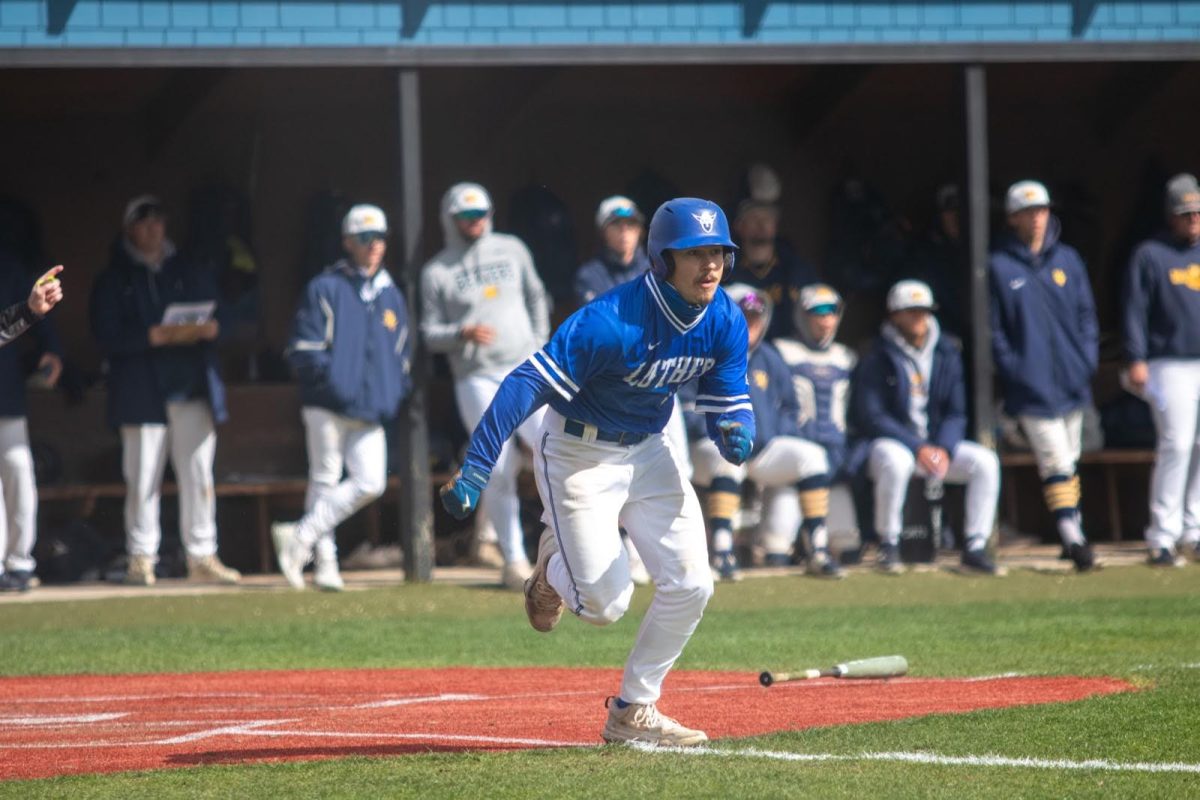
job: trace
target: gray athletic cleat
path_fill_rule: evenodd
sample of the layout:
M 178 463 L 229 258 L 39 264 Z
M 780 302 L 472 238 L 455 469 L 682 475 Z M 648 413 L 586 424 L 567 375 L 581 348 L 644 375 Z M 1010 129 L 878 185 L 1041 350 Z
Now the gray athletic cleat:
M 524 583 L 525 607 L 527 616 L 532 627 L 539 632 L 549 632 L 557 625 L 562 616 L 564 605 L 563 600 L 548 582 L 546 571 L 549 559 L 559 549 L 554 531 L 548 527 L 544 530 L 539 542 L 536 563 L 530 576 Z
M 890 575 L 898 575 L 905 572 L 905 567 L 901 561 L 899 544 L 881 544 L 879 548 L 879 554 L 876 567 L 880 572 Z
M 126 585 L 151 586 L 156 583 L 155 566 L 155 560 L 152 556 L 140 555 L 129 556 L 127 570 L 123 581 Z
M 270 529 L 280 571 L 292 589 L 301 590 L 305 588 L 303 570 L 308 560 L 308 555 L 298 552 L 301 548 L 297 546 L 294 538 L 296 523 L 273 523 Z
M 816 550 L 809 559 L 807 565 L 807 574 L 812 576 L 830 579 L 843 579 L 846 575 L 836 560 L 831 557 L 827 549 L 822 548 Z
M 648 744 L 654 746 L 673 746 L 682 747 L 699 745 L 709 740 L 707 735 L 702 731 L 687 728 L 675 720 L 660 713 L 654 704 L 643 704 L 631 703 L 619 709 L 616 697 L 610 697 L 605 701 L 609 712 L 602 736 L 607 743 L 618 743 L 622 742 Z

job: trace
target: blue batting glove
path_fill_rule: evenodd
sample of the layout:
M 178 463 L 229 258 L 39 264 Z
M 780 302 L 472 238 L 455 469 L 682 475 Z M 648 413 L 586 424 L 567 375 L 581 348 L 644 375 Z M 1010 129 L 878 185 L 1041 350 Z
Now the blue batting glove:
M 742 465 L 750 456 L 753 449 L 753 442 L 744 426 L 740 423 L 729 420 L 718 422 L 717 426 L 721 434 L 721 442 L 717 443 L 721 455 L 729 462 L 736 465 Z
M 440 491 L 441 501 L 446 510 L 458 520 L 464 519 L 477 508 L 480 496 L 490 477 L 490 473 L 470 465 L 464 465 Z

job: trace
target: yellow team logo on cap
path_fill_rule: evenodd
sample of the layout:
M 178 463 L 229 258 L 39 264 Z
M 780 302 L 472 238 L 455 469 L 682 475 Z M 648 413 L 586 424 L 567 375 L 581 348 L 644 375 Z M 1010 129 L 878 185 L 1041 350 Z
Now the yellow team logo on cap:
M 1055 268 L 1052 273 L 1052 278 L 1057 285 L 1061 287 L 1067 283 L 1067 276 L 1064 270 L 1060 268 Z
M 495 285 L 488 285 L 483 288 L 483 295 L 485 299 L 495 299 L 499 293 L 498 287 Z
M 391 308 L 384 311 L 382 322 L 384 326 L 390 331 L 395 331 L 398 326 L 398 318 L 395 312 Z
M 1169 270 L 1169 279 L 1171 284 L 1183 286 L 1191 290 L 1200 292 L 1200 264 L 1191 264 L 1184 268 L 1173 269 Z
M 765 390 L 769 384 L 769 377 L 766 371 L 762 370 L 754 370 L 751 374 L 755 385 L 760 389 Z

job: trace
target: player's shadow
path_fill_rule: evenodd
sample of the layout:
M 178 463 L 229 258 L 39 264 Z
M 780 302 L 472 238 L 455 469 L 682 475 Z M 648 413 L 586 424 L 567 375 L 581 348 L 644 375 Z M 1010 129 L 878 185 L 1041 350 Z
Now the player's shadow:
M 223 764 L 234 764 L 278 760 L 303 760 L 360 756 L 369 756 L 373 757 L 436 753 L 454 753 L 467 751 L 528 749 L 524 746 L 483 743 L 440 744 L 433 743 L 405 742 L 392 744 L 356 745 L 317 745 L 298 747 L 229 749 L 174 754 L 167 757 L 167 763 L 178 766 L 189 766 Z

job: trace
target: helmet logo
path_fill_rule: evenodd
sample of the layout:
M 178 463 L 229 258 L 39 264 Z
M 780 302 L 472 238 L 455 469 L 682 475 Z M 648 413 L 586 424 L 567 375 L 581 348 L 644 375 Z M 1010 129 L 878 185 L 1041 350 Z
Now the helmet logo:
M 712 234 L 717 218 L 715 211 L 706 209 L 697 214 L 692 214 L 693 218 L 698 222 L 703 233 L 708 234 Z

